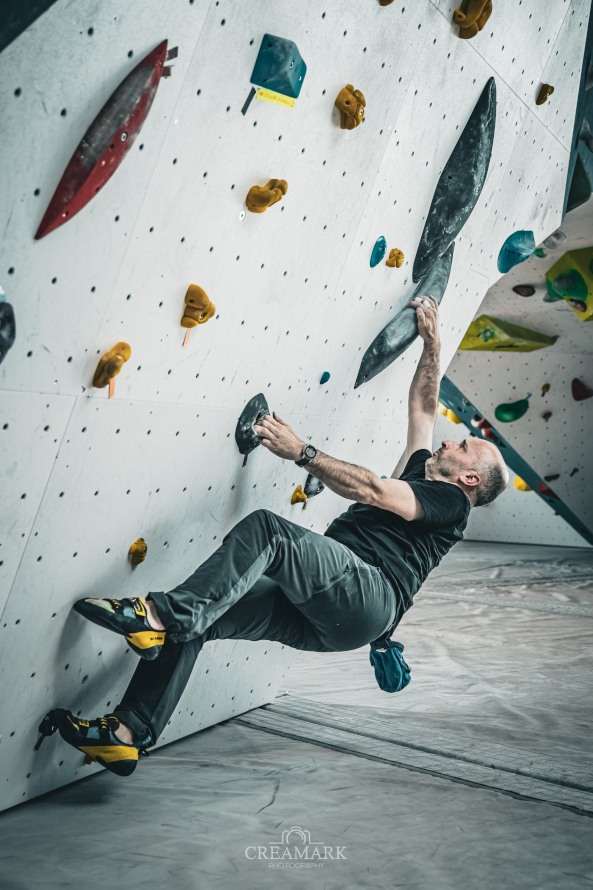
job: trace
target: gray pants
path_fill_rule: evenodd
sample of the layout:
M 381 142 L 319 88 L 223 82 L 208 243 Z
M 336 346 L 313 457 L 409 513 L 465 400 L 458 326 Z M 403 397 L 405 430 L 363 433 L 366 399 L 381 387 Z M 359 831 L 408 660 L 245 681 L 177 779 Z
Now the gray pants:
M 206 640 L 222 639 L 271 640 L 303 651 L 343 651 L 355 649 L 382 636 L 395 621 L 396 599 L 394 591 L 380 569 L 367 564 L 345 546 L 325 536 L 309 531 L 267 510 L 258 510 L 239 522 L 224 539 L 221 547 L 186 580 L 171 592 L 149 594 L 167 631 L 165 646 L 155 661 L 141 660 L 121 703 L 114 713 L 139 736 L 150 735 L 153 745 L 169 720 L 186 685 L 197 657 Z

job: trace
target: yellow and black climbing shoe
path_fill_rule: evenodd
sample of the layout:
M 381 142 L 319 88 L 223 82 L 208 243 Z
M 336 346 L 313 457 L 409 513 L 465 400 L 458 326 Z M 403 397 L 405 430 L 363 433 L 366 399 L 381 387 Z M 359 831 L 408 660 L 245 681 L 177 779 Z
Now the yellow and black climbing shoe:
M 74 716 L 70 711 L 58 708 L 50 711 L 39 726 L 40 737 L 35 747 L 38 750 L 44 738 L 54 734 L 57 730 L 66 742 L 86 755 L 85 762 L 89 763 L 96 761 L 115 774 L 128 777 L 136 768 L 139 754 L 151 740 L 147 738 L 135 741 L 132 745 L 126 745 L 114 735 L 120 724 L 114 714 L 88 721 Z
M 73 607 L 75 611 L 91 621 L 103 627 L 125 636 L 129 645 L 138 655 L 147 660 L 154 660 L 160 654 L 165 638 L 165 631 L 158 631 L 151 628 L 147 619 L 146 606 L 144 600 L 138 597 L 119 600 L 111 599 L 83 599 L 76 602 Z

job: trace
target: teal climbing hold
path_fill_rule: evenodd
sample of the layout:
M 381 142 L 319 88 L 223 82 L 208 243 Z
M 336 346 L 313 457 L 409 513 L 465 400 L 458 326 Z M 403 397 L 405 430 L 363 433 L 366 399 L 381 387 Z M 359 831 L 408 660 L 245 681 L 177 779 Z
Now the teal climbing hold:
M 373 248 L 370 261 L 370 266 L 374 267 L 380 263 L 384 257 L 386 252 L 387 245 L 384 236 L 380 236 L 377 240 Z
M 307 68 L 296 45 L 293 41 L 266 33 L 263 37 L 251 78 L 251 83 L 264 88 L 295 99 L 299 96 L 303 83 Z
M 330 374 L 328 371 L 324 371 L 320 379 L 320 384 L 324 384 L 327 383 L 330 378 Z
M 519 231 L 510 235 L 505 241 L 500 251 L 497 263 L 498 271 L 502 273 L 506 273 L 512 268 L 528 259 L 535 252 L 535 243 L 534 236 L 532 231 Z

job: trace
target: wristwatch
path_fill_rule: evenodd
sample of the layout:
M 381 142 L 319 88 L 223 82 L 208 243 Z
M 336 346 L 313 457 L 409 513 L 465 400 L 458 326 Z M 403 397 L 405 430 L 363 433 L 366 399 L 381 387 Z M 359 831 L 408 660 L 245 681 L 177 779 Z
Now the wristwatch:
M 317 454 L 317 450 L 314 446 L 310 445 L 305 445 L 301 453 L 301 459 L 294 462 L 297 466 L 302 467 L 308 464 L 315 458 Z

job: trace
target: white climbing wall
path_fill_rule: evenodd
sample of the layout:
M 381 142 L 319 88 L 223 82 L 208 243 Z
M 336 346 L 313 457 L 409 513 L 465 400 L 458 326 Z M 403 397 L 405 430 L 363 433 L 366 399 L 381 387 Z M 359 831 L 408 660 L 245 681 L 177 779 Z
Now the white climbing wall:
M 411 266 L 438 177 L 489 76 L 496 77 L 498 108 L 493 156 L 481 198 L 456 243 L 451 280 L 442 304 L 444 369 L 496 273 L 498 247 L 514 228 L 533 228 L 538 240 L 555 229 L 561 212 L 575 105 L 589 5 L 586 0 L 499 0 L 485 31 L 472 41 L 460 41 L 449 3 L 399 0 L 392 4 L 308 0 L 247 3 L 234 0 L 58 1 L 0 56 L 3 263 L 0 280 L 17 314 L 17 341 L 1 367 L 3 486 L 0 621 L 1 714 L 0 783 L 4 808 L 90 773 L 77 754 L 55 738 L 33 753 L 37 724 L 51 706 L 64 706 L 92 717 L 116 704 L 136 661 L 117 640 L 70 612 L 73 601 L 85 595 L 127 596 L 175 586 L 212 551 L 232 524 L 255 508 L 267 507 L 322 532 L 345 503 L 326 491 L 304 511 L 289 506 L 290 494 L 306 473 L 257 450 L 244 470 L 233 439 L 236 420 L 247 399 L 262 390 L 271 406 L 322 449 L 390 475 L 405 443 L 407 391 L 419 353 L 419 343 L 370 383 L 353 391 L 361 355 L 412 292 Z M 91 120 L 130 69 L 164 38 L 179 49 L 172 78 L 161 82 L 151 113 L 129 156 L 97 197 L 73 219 L 38 243 L 32 239 L 67 162 Z M 207 646 L 163 741 L 169 741 L 272 699 L 293 655 L 277 645 L 227 642 Z M 309 67 L 301 94 L 293 111 L 256 101 L 241 115 L 256 54 L 265 31 L 294 40 Z M 191 281 L 203 287 L 217 307 L 216 318 L 192 332 L 189 347 L 181 349 L 183 296 Z M 130 342 L 133 356 L 117 379 L 115 399 L 90 386 L 98 357 L 120 339 Z M 348 81 L 366 94 L 366 121 L 353 132 L 341 131 L 333 99 Z M 288 180 L 287 197 L 264 214 L 241 217 L 247 190 L 273 177 Z M 381 234 L 407 257 L 401 270 L 369 266 L 372 245 Z M 140 534 L 148 542 L 148 560 L 133 571 L 125 554 Z M 557 88 L 548 106 L 538 110 L 533 102 L 543 76 Z M 318 378 L 327 369 L 332 379 L 321 388 Z
M 593 204 L 591 200 L 565 216 L 560 229 L 567 235 L 567 242 L 556 250 L 540 245 L 546 254 L 543 258 L 534 256 L 505 275 L 489 290 L 476 314 L 487 314 L 509 320 L 559 338 L 554 345 L 531 353 L 503 353 L 458 351 L 446 373 L 464 395 L 487 417 L 514 448 L 541 477 L 559 474 L 559 478 L 548 483 L 562 500 L 589 528 L 593 528 L 593 480 L 590 470 L 590 454 L 593 437 L 593 398 L 577 402 L 572 398 L 571 383 L 576 376 L 593 390 L 593 325 L 581 322 L 565 301 L 543 302 L 546 295 L 545 272 L 570 248 L 578 249 L 593 245 Z M 474 539 L 579 546 L 590 546 L 536 494 L 513 490 L 509 491 L 487 511 L 474 511 L 467 533 Z M 502 424 L 494 419 L 495 406 L 523 398 L 531 393 L 529 411 L 516 422 Z M 468 432 L 464 426 L 439 418 L 438 431 L 449 438 L 459 438 L 451 430 Z M 536 293 L 525 299 L 511 290 L 516 284 L 531 284 Z M 542 385 L 550 384 L 549 392 L 542 394 Z M 542 415 L 549 411 L 553 415 L 546 421 Z

